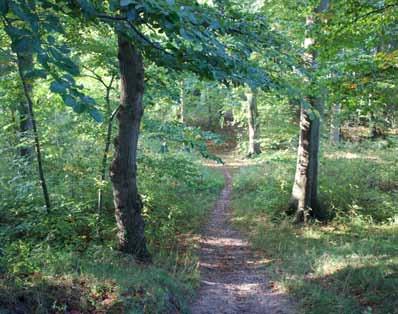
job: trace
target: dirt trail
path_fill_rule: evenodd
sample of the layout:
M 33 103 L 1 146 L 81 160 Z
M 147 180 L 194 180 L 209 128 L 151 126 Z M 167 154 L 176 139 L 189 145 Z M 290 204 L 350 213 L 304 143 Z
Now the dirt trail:
M 262 258 L 253 253 L 247 241 L 242 237 L 238 231 L 233 229 L 229 222 L 230 215 L 229 204 L 232 187 L 232 178 L 227 168 L 224 166 L 225 186 L 217 202 L 208 224 L 204 230 L 201 240 L 201 254 L 200 259 L 201 285 L 197 298 L 190 308 L 193 314 L 235 314 L 241 313 L 260 314 L 294 314 L 293 305 L 285 294 L 272 290 L 264 272 L 265 262 Z

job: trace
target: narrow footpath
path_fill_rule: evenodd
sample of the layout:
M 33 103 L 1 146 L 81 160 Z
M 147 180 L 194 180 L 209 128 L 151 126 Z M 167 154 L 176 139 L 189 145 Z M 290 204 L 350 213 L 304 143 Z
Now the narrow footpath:
M 229 222 L 231 214 L 229 206 L 232 187 L 232 178 L 227 167 L 224 167 L 225 185 L 211 215 L 210 221 L 203 231 L 200 242 L 201 246 L 200 259 L 201 285 L 196 299 L 192 305 L 191 310 L 193 314 L 239 314 L 243 313 L 258 314 L 294 314 L 294 305 L 285 294 L 273 290 L 265 274 L 266 265 L 264 260 L 252 251 L 249 244 L 237 230 L 233 229 Z

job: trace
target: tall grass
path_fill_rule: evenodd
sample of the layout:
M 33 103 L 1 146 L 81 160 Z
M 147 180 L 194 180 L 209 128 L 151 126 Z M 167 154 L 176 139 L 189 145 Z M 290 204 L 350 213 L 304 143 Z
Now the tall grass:
M 380 150 L 374 148 L 375 143 L 369 143 L 354 147 L 350 145 L 343 146 L 338 149 L 330 148 L 325 149 L 321 163 L 320 193 L 322 202 L 334 219 L 326 224 L 312 222 L 309 226 L 301 228 L 293 226 L 283 210 L 289 200 L 295 165 L 295 155 L 289 151 L 269 153 L 260 159 L 257 165 L 246 167 L 235 175 L 233 195 L 234 223 L 249 234 L 254 247 L 264 252 L 271 261 L 269 275 L 279 287 L 293 294 L 298 299 L 302 313 L 326 314 L 335 313 L 398 313 L 398 222 L 398 190 L 396 184 L 398 177 L 397 149 L 393 147 Z

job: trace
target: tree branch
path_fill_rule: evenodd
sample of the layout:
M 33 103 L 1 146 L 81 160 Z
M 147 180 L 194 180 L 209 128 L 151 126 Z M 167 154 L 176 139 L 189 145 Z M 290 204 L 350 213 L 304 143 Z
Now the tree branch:
M 359 16 L 352 21 L 352 23 L 355 23 L 362 19 L 366 18 L 374 14 L 382 13 L 382 12 L 386 11 L 386 10 L 394 7 L 398 7 L 398 3 L 394 3 L 396 4 L 392 4 L 386 5 L 381 8 L 370 11 L 365 14 Z

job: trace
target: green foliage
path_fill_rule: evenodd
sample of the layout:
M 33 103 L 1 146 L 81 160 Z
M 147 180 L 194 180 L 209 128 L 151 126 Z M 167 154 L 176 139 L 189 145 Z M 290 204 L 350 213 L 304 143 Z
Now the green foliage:
M 328 12 L 316 15 L 316 26 L 308 32 L 316 38 L 318 70 L 308 71 L 302 59 L 306 16 L 312 14 L 319 1 L 246 1 L 125 0 L 96 1 L 0 0 L 0 155 L 0 311 L 36 313 L 69 311 L 121 313 L 127 311 L 150 313 L 187 312 L 187 298 L 198 283 L 197 259 L 193 239 L 223 183 L 222 175 L 201 165 L 201 157 L 223 162 L 207 148 L 223 143 L 221 139 L 238 137 L 240 149 L 246 151 L 247 126 L 244 102 L 244 87 L 257 88 L 261 146 L 265 154 L 253 161 L 259 164 L 240 170 L 234 183 L 236 223 L 249 232 L 256 247 L 265 251 L 274 259 L 272 276 L 301 299 L 307 313 L 378 313 L 395 311 L 396 272 L 397 168 L 397 141 L 395 136 L 397 123 L 397 4 L 393 1 L 333 1 Z M 138 178 L 149 245 L 155 264 L 146 268 L 114 250 L 116 237 L 111 190 L 108 175 L 104 181 L 100 174 L 108 121 L 118 102 L 118 71 L 116 34 L 127 36 L 144 57 L 146 92 L 144 96 L 145 112 L 138 153 Z M 360 126 L 363 134 L 375 126 L 390 134 L 384 140 L 324 148 L 320 171 L 320 198 L 335 222 L 327 226 L 313 225 L 298 231 L 289 224 L 284 212 L 290 197 L 298 138 L 298 107 L 311 108 L 304 96 L 323 97 L 326 102 L 326 123 L 331 116 L 329 109 L 334 104 L 341 104 L 340 118 L 345 127 Z M 33 156 L 20 157 L 20 148 L 33 146 L 32 136 L 21 132 L 21 106 L 26 102 L 20 79 L 33 87 L 32 96 L 42 149 L 44 169 L 53 205 L 50 215 L 43 207 Z M 95 208 L 99 187 L 104 193 L 104 211 Z M 32 59 L 33 65 L 24 67 L 23 58 Z M 89 114 L 97 123 L 73 112 Z
M 192 295 L 192 290 L 197 284 L 198 276 L 193 244 L 190 235 L 198 231 L 223 183 L 222 177 L 196 163 L 194 155 L 181 152 L 166 155 L 146 150 L 140 161 L 139 175 L 140 189 L 144 204 L 143 211 L 147 226 L 146 233 L 151 251 L 154 256 L 155 263 L 154 267 L 144 268 L 134 263 L 132 259 L 114 252 L 111 248 L 115 243 L 114 217 L 111 209 L 107 209 L 99 216 L 93 206 L 96 185 L 91 184 L 85 194 L 76 199 L 74 195 L 69 199 L 64 198 L 67 194 L 60 189 L 61 195 L 52 195 L 58 201 L 50 215 L 38 207 L 30 207 L 20 203 L 18 209 L 12 209 L 11 198 L 2 199 L 3 216 L 0 227 L 0 234 L 3 245 L 1 260 L 2 270 L 8 274 L 0 293 L 5 294 L 1 305 L 5 308 L 13 308 L 12 294 L 22 296 L 31 303 L 24 303 L 32 313 L 40 310 L 38 306 L 49 307 L 51 302 L 56 302 L 68 309 L 100 309 L 108 306 L 123 307 L 140 312 L 144 309 L 154 313 L 159 313 L 170 307 L 177 306 L 180 311 L 186 311 L 187 293 Z M 82 176 L 70 177 L 64 184 L 76 184 L 85 176 L 87 182 L 95 180 L 95 173 L 88 173 Z M 78 288 L 69 299 L 65 299 L 69 292 L 61 292 L 61 287 L 70 281 Z M 11 191 L 28 178 L 24 178 L 19 184 L 17 179 L 9 187 Z M 110 192 L 107 186 L 106 193 L 106 204 L 110 204 Z M 99 285 L 105 287 L 99 292 L 95 289 Z M 69 174 L 76 169 L 66 168 Z M 101 303 L 110 297 L 109 304 Z M 37 295 L 34 299 L 32 294 L 35 289 Z M 17 193 L 23 198 L 22 190 Z
M 347 145 L 338 149 L 325 149 L 321 164 L 320 191 L 323 204 L 331 213 L 336 215 L 335 219 L 326 226 L 314 223 L 307 227 L 299 229 L 292 226 L 284 212 L 290 197 L 295 165 L 295 156 L 287 151 L 279 151 L 262 158 L 259 164 L 242 168 L 234 177 L 234 199 L 232 205 L 234 209 L 234 223 L 249 234 L 254 246 L 262 251 L 272 261 L 267 273 L 282 288 L 295 295 L 305 313 L 363 313 L 367 311 L 374 313 L 394 313 L 397 305 L 394 293 L 398 286 L 398 282 L 395 275 L 398 264 L 396 247 L 397 235 L 396 225 L 398 214 L 396 206 L 396 146 L 378 153 L 376 141 L 355 146 Z

